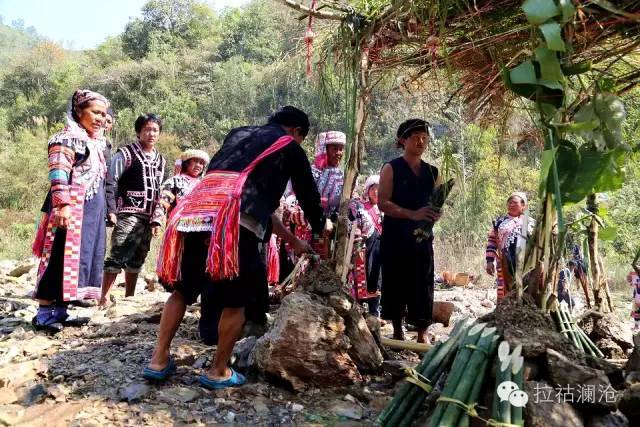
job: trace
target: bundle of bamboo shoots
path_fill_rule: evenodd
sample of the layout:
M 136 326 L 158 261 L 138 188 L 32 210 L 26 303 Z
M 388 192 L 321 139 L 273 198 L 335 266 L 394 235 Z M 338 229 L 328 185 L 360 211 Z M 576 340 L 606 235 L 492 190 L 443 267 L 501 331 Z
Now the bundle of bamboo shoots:
M 390 403 L 378 417 L 376 424 L 382 426 L 407 426 L 411 424 L 427 396 L 448 367 L 461 344 L 470 331 L 477 328 L 472 320 L 464 319 L 457 322 L 452 331 L 448 340 L 438 343 L 427 352 L 422 360 L 414 369 L 407 372 L 408 376 L 407 380 L 399 389 Z
M 500 423 L 510 424 L 520 426 L 524 426 L 523 415 L 523 408 L 517 405 L 513 405 L 510 398 L 510 393 L 524 388 L 524 358 L 521 356 L 522 346 L 518 345 L 510 355 L 509 352 L 510 348 L 508 341 L 502 341 L 498 348 L 498 354 L 496 358 L 496 390 L 493 401 L 491 419 Z
M 459 349 L 452 366 L 437 405 L 430 419 L 431 426 L 469 426 L 468 414 L 475 406 L 489 365 L 489 361 L 496 349 L 499 337 L 494 327 L 486 327 L 486 324 L 477 324 L 468 331 Z
M 557 323 L 561 333 L 571 341 L 576 348 L 594 357 L 604 358 L 604 355 L 586 334 L 575 322 L 565 302 L 561 302 L 556 308 L 556 310 L 552 312 Z

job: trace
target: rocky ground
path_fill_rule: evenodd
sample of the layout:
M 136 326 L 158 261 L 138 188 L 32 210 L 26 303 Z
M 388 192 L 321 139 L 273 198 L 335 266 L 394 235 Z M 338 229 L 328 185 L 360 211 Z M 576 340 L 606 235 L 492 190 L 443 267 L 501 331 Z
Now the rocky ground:
M 81 328 L 67 328 L 60 334 L 53 336 L 33 330 L 30 322 L 38 305 L 30 297 L 35 277 L 35 266 L 29 262 L 0 261 L 0 423 L 8 425 L 52 425 L 154 425 L 193 423 L 287 424 L 294 423 L 331 424 L 350 421 L 371 424 L 393 394 L 396 378 L 389 372 L 365 377 L 364 384 L 330 390 L 313 388 L 297 393 L 253 375 L 247 385 L 240 388 L 214 392 L 208 391 L 198 386 L 197 377 L 210 362 L 215 349 L 204 345 L 198 339 L 197 326 L 199 311 L 197 306 L 189 308 L 174 344 L 173 352 L 178 366 L 177 374 L 164 384 L 151 384 L 142 379 L 141 373 L 151 354 L 163 303 L 168 294 L 159 288 L 149 292 L 141 279 L 135 297 L 124 299 L 122 286 L 114 289 L 116 303 L 106 310 L 75 307 L 72 311 L 78 315 L 91 317 L 91 323 Z M 494 307 L 495 293 L 485 289 L 454 288 L 436 291 L 436 300 L 451 301 L 455 304 L 453 319 L 466 314 L 478 316 L 489 312 Z M 400 353 L 391 352 L 391 357 L 412 364 L 418 361 L 418 354 L 407 351 Z M 444 335 L 449 328 L 436 324 L 430 328 L 434 336 Z M 391 327 L 385 326 L 382 335 L 391 335 Z

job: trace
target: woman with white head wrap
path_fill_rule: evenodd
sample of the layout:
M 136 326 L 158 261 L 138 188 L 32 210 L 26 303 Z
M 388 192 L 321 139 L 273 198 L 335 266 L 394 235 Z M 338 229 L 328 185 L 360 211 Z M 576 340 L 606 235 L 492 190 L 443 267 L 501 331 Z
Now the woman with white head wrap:
M 88 319 L 72 318 L 67 311 L 68 302 L 97 298 L 100 291 L 106 237 L 105 224 L 106 207 L 104 187 L 107 168 L 104 156 L 106 141 L 103 135 L 103 128 L 109 103 L 103 95 L 89 90 L 76 90 L 69 104 L 66 127 L 48 140 L 48 164 L 50 188 L 42 209 L 43 214 L 33 246 L 33 252 L 40 260 L 34 298 L 39 300 L 39 309 L 32 322 L 36 328 L 58 333 L 64 326 L 75 326 L 86 323 Z
M 500 217 L 495 220 L 489 234 L 486 252 L 486 272 L 491 275 L 496 275 L 497 291 L 497 297 L 500 301 L 512 288 L 516 265 L 516 249 L 523 232 L 524 213 L 527 207 L 527 195 L 522 192 L 513 192 L 507 200 L 507 214 Z M 528 221 L 528 235 L 532 234 L 535 223 L 531 217 Z

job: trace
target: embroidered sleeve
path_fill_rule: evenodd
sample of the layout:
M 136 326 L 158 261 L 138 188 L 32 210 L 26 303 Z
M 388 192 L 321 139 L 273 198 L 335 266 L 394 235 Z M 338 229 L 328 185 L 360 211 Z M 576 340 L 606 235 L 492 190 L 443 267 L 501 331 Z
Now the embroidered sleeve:
M 169 210 L 175 206 L 178 189 L 174 179 L 176 177 L 172 177 L 164 182 L 161 189 L 158 202 L 155 207 L 154 212 L 152 216 L 151 223 L 155 223 L 160 225 L 164 225 Z
M 71 139 L 59 138 L 53 137 L 48 144 L 48 159 L 49 179 L 51 183 L 51 189 L 52 203 L 54 207 L 58 207 L 70 204 L 69 186 L 71 177 L 71 173 L 76 153 L 84 152 L 77 142 Z
M 486 253 L 485 257 L 488 262 L 492 262 L 497 257 L 498 239 L 495 223 L 491 229 L 488 236 L 488 240 L 486 249 Z

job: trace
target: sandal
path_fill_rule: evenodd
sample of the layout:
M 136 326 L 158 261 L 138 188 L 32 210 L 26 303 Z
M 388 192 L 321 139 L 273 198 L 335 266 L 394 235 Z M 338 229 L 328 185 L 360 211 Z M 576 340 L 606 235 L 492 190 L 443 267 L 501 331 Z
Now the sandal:
M 160 370 L 155 370 L 148 367 L 148 366 L 144 368 L 143 373 L 143 378 L 152 381 L 163 381 L 167 379 L 170 375 L 176 372 L 176 366 L 173 358 L 169 356 L 169 360 L 167 365 L 164 369 Z
M 246 383 L 246 378 L 241 374 L 237 372 L 233 369 L 231 369 L 232 374 L 228 379 L 222 380 L 214 380 L 210 378 L 205 374 L 200 376 L 199 379 L 200 385 L 210 390 L 216 390 L 225 388 L 230 387 L 235 387 L 240 386 Z

